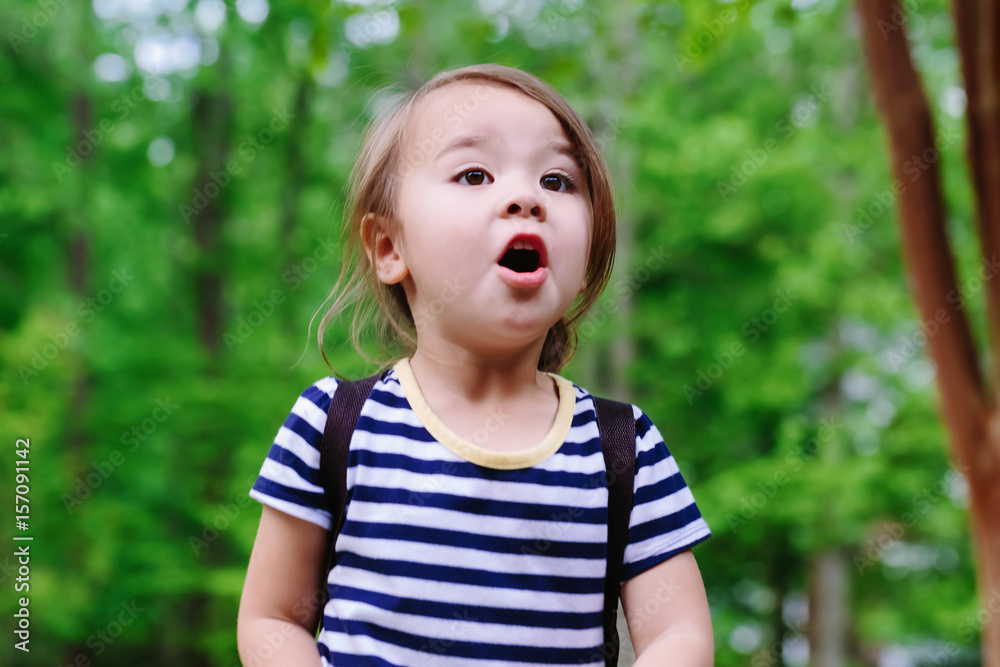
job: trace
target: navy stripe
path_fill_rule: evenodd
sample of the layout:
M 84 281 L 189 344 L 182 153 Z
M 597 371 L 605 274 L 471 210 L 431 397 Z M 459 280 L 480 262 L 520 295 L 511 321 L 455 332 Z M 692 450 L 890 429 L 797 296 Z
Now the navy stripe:
M 651 556 L 631 564 L 623 564 L 621 580 L 622 583 L 647 570 L 654 566 L 666 561 L 678 554 L 708 539 L 712 535 L 709 533 L 685 542 L 681 545 L 662 553 Z
M 301 477 L 313 484 L 319 485 L 319 478 L 318 471 L 307 464 L 297 455 L 293 452 L 277 444 L 273 444 L 267 458 L 292 469 Z
M 606 559 L 606 543 L 569 542 L 522 537 L 516 538 L 476 534 L 439 528 L 390 523 L 358 522 L 347 519 L 341 533 L 361 538 L 397 540 L 479 550 L 495 554 L 528 554 L 559 558 Z
M 336 565 L 353 568 L 387 576 L 399 576 L 429 580 L 437 582 L 444 581 L 459 584 L 523 590 L 534 590 L 559 593 L 588 594 L 603 593 L 604 578 L 583 577 L 578 575 L 566 576 L 519 573 L 503 573 L 446 565 L 437 565 L 387 559 L 370 558 L 351 552 L 345 552 L 338 557 Z M 336 587 L 331 584 L 331 596 Z M 340 597 L 338 592 L 334 597 Z
M 358 447 L 356 454 L 353 449 L 349 456 L 349 464 L 374 468 L 399 469 L 422 475 L 446 475 L 457 477 L 481 479 L 498 482 L 511 482 L 546 486 L 576 488 L 595 488 L 606 486 L 603 480 L 605 474 L 604 470 L 587 473 L 582 473 L 563 471 L 548 471 L 537 468 L 523 468 L 508 470 L 489 468 L 466 461 L 423 460 L 401 454 L 376 452 Z
M 329 511 L 327 504 L 325 493 L 312 492 L 286 486 L 259 476 L 254 485 L 253 489 L 265 495 L 309 508 L 324 511 Z
M 629 527 L 629 542 L 635 543 L 679 529 L 700 518 L 701 514 L 695 504 L 693 502 L 679 511 L 672 514 Z
M 636 431 L 637 435 L 640 439 L 644 438 L 646 434 L 652 426 L 652 423 L 648 416 L 643 413 L 636 422 Z
M 683 478 L 679 471 L 670 476 L 657 482 L 639 487 L 636 491 L 634 497 L 634 506 L 638 506 L 645 503 L 652 502 L 659 499 L 667 497 L 686 487 Z
M 326 414 L 332 401 L 332 397 L 323 390 L 314 384 L 305 390 L 301 396 L 314 404 Z M 339 380 L 337 384 L 339 385 Z
M 413 426 L 408 424 L 376 420 L 369 416 L 362 414 L 359 418 L 356 430 L 367 432 L 376 435 L 392 435 L 422 442 L 434 442 L 435 440 L 423 426 Z
M 339 652 L 331 653 L 327 650 L 325 645 L 320 644 L 321 653 L 327 660 L 332 665 L 336 667 L 350 667 L 354 666 L 363 667 L 409 667 L 395 664 L 377 656 L 347 654 Z
M 376 388 L 374 388 L 370 395 L 370 399 L 382 405 L 392 408 L 410 409 L 409 403 L 404 396 L 400 396 L 394 393 Z
M 305 419 L 297 415 L 292 414 L 285 420 L 284 427 L 300 436 L 305 442 L 317 448 L 323 433 L 317 430 Z
M 592 409 L 586 410 L 574 414 L 571 424 L 571 427 L 576 427 L 583 426 L 596 420 L 596 412 Z
M 658 441 L 653 447 L 637 453 L 636 470 L 646 467 L 651 467 L 655 465 L 660 461 L 665 461 L 671 457 L 670 451 L 662 441 Z
M 472 604 L 461 604 L 403 597 L 378 593 L 351 587 L 341 586 L 336 589 L 336 599 L 360 602 L 393 612 L 410 615 L 452 620 L 461 619 L 484 623 L 541 628 L 585 630 L 602 624 L 603 609 L 592 612 L 563 612 L 491 607 Z
M 369 636 L 383 642 L 427 653 L 472 659 L 517 662 L 529 662 L 547 664 L 575 664 L 594 661 L 594 655 L 599 649 L 598 645 L 587 648 L 567 648 L 514 645 L 463 641 L 444 638 L 440 639 L 421 637 L 404 632 L 358 621 L 342 620 L 341 622 L 349 634 Z

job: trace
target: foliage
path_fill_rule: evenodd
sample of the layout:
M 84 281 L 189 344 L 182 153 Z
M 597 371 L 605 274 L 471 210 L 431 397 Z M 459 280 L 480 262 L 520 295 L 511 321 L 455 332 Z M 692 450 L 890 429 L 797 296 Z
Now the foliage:
M 606 294 L 581 329 L 581 352 L 563 374 L 600 394 L 618 372 L 627 373 L 631 400 L 651 415 L 675 455 L 715 536 L 695 550 L 708 588 L 717 636 L 717 665 L 779 664 L 775 647 L 784 645 L 786 662 L 800 664 L 810 566 L 824 552 L 848 555 L 850 620 L 860 644 L 931 660 L 951 641 L 972 661 L 978 650 L 977 608 L 962 477 L 951 469 L 933 385 L 899 252 L 883 136 L 870 100 L 851 8 L 834 1 L 609 3 L 571 1 L 374 3 L 168 1 L 137 3 L 12 0 L 0 9 L 7 35 L 0 56 L 0 369 L 2 442 L 31 438 L 31 656 L 0 647 L 3 664 L 72 664 L 79 654 L 99 665 L 234 665 L 236 610 L 260 509 L 246 497 L 275 431 L 301 389 L 327 373 L 306 329 L 335 277 L 343 191 L 363 127 L 387 87 L 412 88 L 442 69 L 485 61 L 519 66 L 553 83 L 592 124 L 616 170 L 618 207 L 633 236 Z M 946 2 L 922 2 L 905 22 L 942 131 L 944 180 L 969 307 L 983 332 L 963 141 L 959 76 Z M 137 64 L 166 63 L 154 46 L 194 34 L 195 57 L 184 69 L 154 76 Z M 338 326 L 326 339 L 331 365 L 348 376 L 366 372 Z M 221 328 L 214 347 L 202 329 L 206 275 L 220 281 Z M 610 349 L 622 336 L 633 342 L 634 360 L 625 370 L 609 367 Z M 14 593 L 0 600 L 6 637 L 11 637 Z M 5 590 L 15 577 L 11 547 L 0 559 Z M 223 170 L 207 160 L 219 149 L 239 168 Z M 139 610 L 110 642 L 123 606 Z M 12 465 L 1 484 L 6 508 L 13 502 Z M 212 210 L 220 212 L 216 239 L 202 237 Z M 622 329 L 614 313 L 630 298 L 635 308 Z M 199 179 L 205 164 L 214 165 L 216 188 Z

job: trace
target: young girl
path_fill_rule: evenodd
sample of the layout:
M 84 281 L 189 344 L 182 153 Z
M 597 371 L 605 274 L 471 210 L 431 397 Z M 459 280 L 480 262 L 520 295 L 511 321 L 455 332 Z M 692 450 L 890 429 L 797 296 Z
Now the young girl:
M 278 434 L 250 495 L 264 505 L 240 606 L 237 641 L 244 666 L 413 665 L 604 665 L 602 619 L 608 526 L 608 488 L 592 395 L 558 374 L 575 345 L 574 323 L 591 307 L 609 279 L 615 242 L 615 216 L 607 167 L 587 126 L 562 98 L 539 79 L 515 69 L 487 64 L 441 73 L 369 129 L 354 175 L 345 241 L 350 255 L 318 332 L 322 349 L 323 326 L 359 300 L 352 327 L 355 343 L 371 312 L 385 340 L 403 351 L 379 379 L 364 406 L 350 445 L 346 520 L 335 544 L 335 564 L 327 579 L 325 552 L 332 517 L 319 478 L 319 445 L 338 380 L 328 376 L 304 390 Z M 658 431 L 645 414 L 633 405 L 637 437 L 634 497 L 621 576 L 621 599 L 639 665 L 706 666 L 713 664 L 714 643 L 703 582 L 690 548 L 711 534 Z M 322 610 L 314 593 L 325 585 L 331 598 Z

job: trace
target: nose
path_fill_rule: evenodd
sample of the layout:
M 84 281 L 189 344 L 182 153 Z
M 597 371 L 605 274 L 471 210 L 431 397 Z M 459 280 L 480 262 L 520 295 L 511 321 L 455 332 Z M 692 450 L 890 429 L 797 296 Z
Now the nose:
M 538 193 L 533 192 L 531 188 L 521 185 L 504 200 L 503 217 L 532 217 L 537 218 L 539 222 L 545 222 L 547 208 L 542 196 Z

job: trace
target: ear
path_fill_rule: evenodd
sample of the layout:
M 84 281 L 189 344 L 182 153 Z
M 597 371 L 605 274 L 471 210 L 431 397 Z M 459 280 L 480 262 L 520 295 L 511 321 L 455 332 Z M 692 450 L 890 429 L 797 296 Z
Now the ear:
M 581 283 L 581 286 L 579 291 L 578 294 L 582 294 L 587 288 L 587 280 L 585 277 L 584 279 Z
M 389 227 L 384 218 L 377 217 L 371 213 L 367 213 L 361 221 L 361 235 L 365 250 L 377 278 L 383 283 L 389 285 L 401 282 L 409 273 L 397 239 L 389 233 Z

